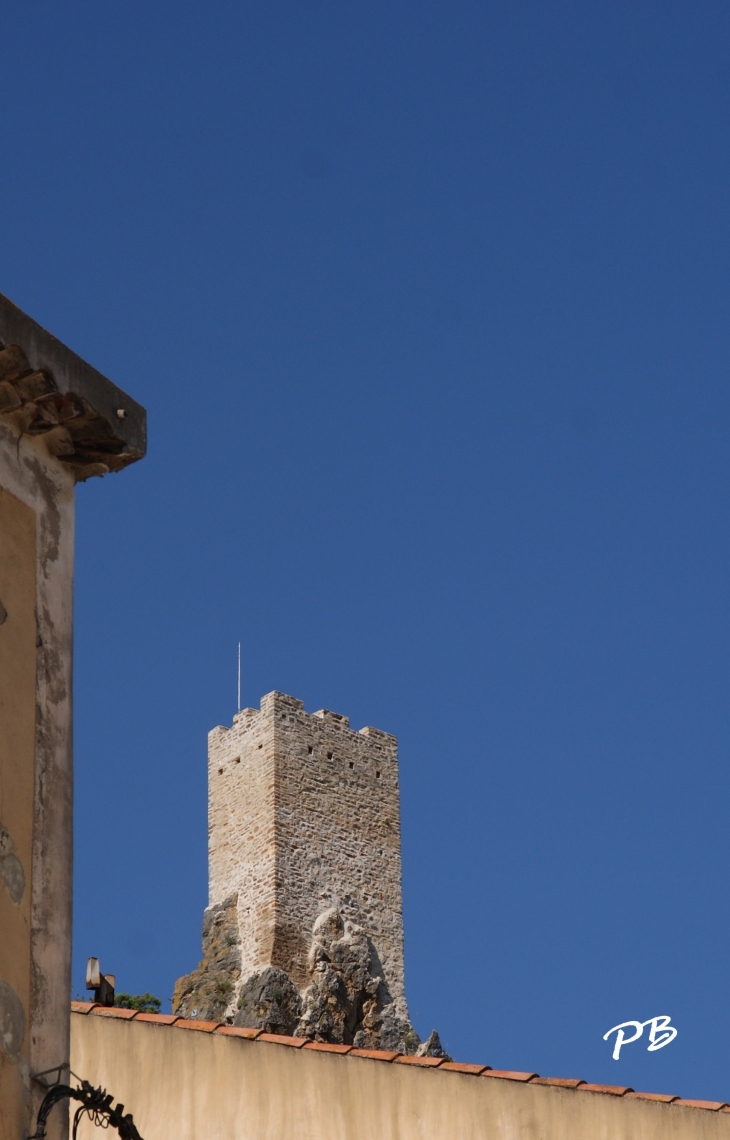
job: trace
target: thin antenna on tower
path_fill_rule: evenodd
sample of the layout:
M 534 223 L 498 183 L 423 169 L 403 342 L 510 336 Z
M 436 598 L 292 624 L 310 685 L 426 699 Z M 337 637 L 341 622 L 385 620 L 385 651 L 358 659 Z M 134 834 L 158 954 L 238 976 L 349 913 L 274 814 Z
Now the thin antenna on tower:
M 241 644 L 239 640 L 238 647 L 238 700 L 237 707 L 239 713 L 241 710 Z

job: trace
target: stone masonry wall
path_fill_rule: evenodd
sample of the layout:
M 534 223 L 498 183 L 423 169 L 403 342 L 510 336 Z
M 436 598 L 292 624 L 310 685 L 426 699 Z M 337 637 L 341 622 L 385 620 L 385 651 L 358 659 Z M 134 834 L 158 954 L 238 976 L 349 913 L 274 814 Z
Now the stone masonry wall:
M 235 716 L 232 729 L 217 726 L 209 735 L 208 779 L 209 837 L 209 907 L 221 906 L 233 895 L 238 894 L 238 922 L 242 973 L 248 974 L 271 963 L 274 950 L 277 896 L 276 885 L 276 853 L 277 847 L 275 805 L 276 762 L 274 736 L 274 718 L 247 708 Z
M 298 699 L 275 692 L 263 697 L 260 711 L 247 709 L 235 717 L 232 729 L 217 728 L 209 735 L 209 905 L 219 904 L 237 891 L 243 971 L 277 965 L 300 987 L 309 983 L 307 960 L 317 916 L 332 907 L 365 930 L 375 946 L 392 999 L 404 998 L 403 937 L 397 740 L 373 727 L 353 732 L 346 717 L 324 710 L 308 715 Z
M 300 702 L 273 693 L 261 703 L 269 716 L 274 716 L 277 772 L 275 801 L 277 844 L 277 914 L 273 964 L 287 971 L 298 986 L 309 981 L 308 957 L 316 918 L 331 908 L 366 932 L 379 956 L 382 975 L 393 999 L 404 999 L 404 980 L 399 798 L 396 738 L 371 727 L 357 732 L 350 729 L 348 718 L 323 710 L 309 716 Z

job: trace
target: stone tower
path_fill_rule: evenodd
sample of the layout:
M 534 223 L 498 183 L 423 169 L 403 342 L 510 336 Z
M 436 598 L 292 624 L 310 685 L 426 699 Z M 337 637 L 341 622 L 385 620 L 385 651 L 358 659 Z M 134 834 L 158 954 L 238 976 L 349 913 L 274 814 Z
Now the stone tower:
M 370 727 L 352 731 L 347 717 L 324 710 L 309 715 L 296 698 L 272 691 L 262 699 L 260 710 L 246 709 L 236 715 L 231 728 L 217 727 L 209 735 L 209 902 L 203 924 L 203 959 L 198 970 L 178 981 L 173 1004 L 177 1013 L 318 1039 L 415 1052 L 420 1042 L 409 1022 L 404 989 L 403 934 L 397 741 L 392 735 Z

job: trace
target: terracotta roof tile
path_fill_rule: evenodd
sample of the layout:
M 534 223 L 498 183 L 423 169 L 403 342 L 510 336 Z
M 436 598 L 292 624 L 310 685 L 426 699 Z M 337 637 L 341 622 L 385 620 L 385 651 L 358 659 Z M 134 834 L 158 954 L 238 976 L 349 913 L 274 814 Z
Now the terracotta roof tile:
M 83 1014 L 87 1014 L 95 1007 L 95 1003 L 91 1002 L 75 1001 L 71 1001 L 71 1008 L 72 1012 Z
M 335 1053 L 344 1055 L 351 1053 L 352 1046 L 342 1044 L 318 1042 L 314 1041 L 307 1041 L 304 1049 Z
M 382 1061 L 391 1062 L 401 1055 L 395 1052 L 358 1048 L 353 1048 L 349 1056 L 357 1056 Z
M 714 1111 L 718 1111 L 726 1107 L 724 1102 L 716 1102 L 704 1100 L 688 1099 L 682 1098 L 673 1103 L 680 1105 Z
M 134 1019 L 137 1015 L 137 1011 L 118 1007 L 110 1007 L 98 1005 L 91 1010 L 92 1015 L 129 1020 Z
M 617 1096 L 623 1096 L 632 1091 L 629 1087 L 604 1085 L 602 1084 L 582 1083 L 580 1086 L 580 1092 L 586 1091 Z
M 160 1014 L 145 1012 L 138 1012 L 136 1020 L 141 1021 L 165 1025 L 172 1025 L 181 1020 L 177 1015 Z
M 546 1085 L 575 1089 L 586 1084 L 584 1080 L 562 1078 L 535 1077 L 532 1083 Z
M 481 1075 L 485 1077 L 494 1077 L 523 1082 L 528 1082 L 537 1078 L 538 1074 L 534 1073 L 488 1069 L 484 1071 Z
M 260 1037 L 263 1031 L 258 1029 L 247 1027 L 238 1027 L 226 1025 L 220 1025 L 215 1032 L 224 1035 L 240 1037 L 251 1040 L 255 1040 Z
M 459 1063 L 449 1061 L 445 1061 L 441 1066 L 442 1070 L 478 1075 L 484 1072 L 489 1066 Z
M 219 1027 L 220 1023 L 212 1021 L 208 1021 L 191 1019 L 180 1019 L 175 1023 L 175 1027 L 184 1029 L 210 1033 L 214 1031 Z
M 266 1033 L 262 1033 L 258 1039 L 260 1041 L 279 1044 L 301 1049 L 306 1043 L 306 1039 L 283 1035 Z
M 630 1089 L 626 1094 L 628 1098 L 636 1098 L 650 1100 L 665 1103 L 673 1103 L 679 1099 L 677 1096 L 669 1094 L 660 1094 L 644 1092 L 637 1092 Z
M 394 1064 L 404 1064 L 435 1068 L 440 1066 L 444 1063 L 442 1058 L 426 1056 L 420 1056 L 400 1055 L 395 1058 Z

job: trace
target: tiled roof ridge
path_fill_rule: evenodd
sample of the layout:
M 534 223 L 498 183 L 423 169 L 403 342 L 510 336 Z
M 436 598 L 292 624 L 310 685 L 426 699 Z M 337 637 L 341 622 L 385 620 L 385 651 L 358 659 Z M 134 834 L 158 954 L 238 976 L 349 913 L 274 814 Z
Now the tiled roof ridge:
M 108 1007 L 89 1002 L 73 1001 L 70 1008 L 73 1013 L 84 1015 L 93 1014 L 104 1017 L 147 1022 L 182 1029 L 242 1038 L 253 1041 L 277 1044 L 305 1050 L 363 1057 L 386 1063 L 401 1064 L 478 1076 L 563 1088 L 579 1092 L 588 1092 L 721 1112 L 730 1112 L 730 1103 L 681 1098 L 673 1095 L 638 1092 L 628 1087 L 593 1084 L 576 1079 L 540 1077 L 537 1073 L 497 1070 L 489 1066 L 456 1063 L 439 1058 L 408 1056 L 393 1052 L 358 1048 L 347 1045 L 323 1043 L 301 1038 L 268 1033 L 252 1028 L 240 1028 L 211 1021 L 189 1020 L 173 1015 L 145 1013 L 119 1007 Z

